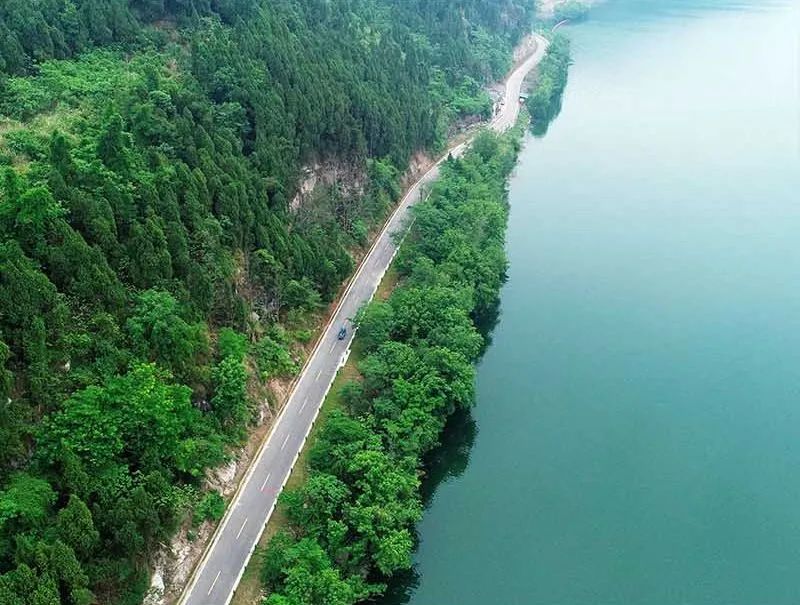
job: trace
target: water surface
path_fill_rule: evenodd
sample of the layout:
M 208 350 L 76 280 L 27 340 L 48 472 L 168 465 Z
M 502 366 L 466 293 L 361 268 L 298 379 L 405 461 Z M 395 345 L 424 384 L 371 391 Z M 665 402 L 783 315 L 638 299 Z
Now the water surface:
M 589 21 L 571 28 L 575 59 L 561 114 L 544 138 L 528 141 L 511 184 L 508 242 L 510 278 L 502 293 L 502 316 L 479 372 L 473 436 L 441 454 L 435 473 L 440 480 L 421 524 L 414 582 L 390 602 L 422 605 L 797 605 L 800 601 L 800 102 L 798 97 L 800 1 L 610 1 L 595 10 Z M 454 451 L 455 472 L 448 472 L 448 451 Z

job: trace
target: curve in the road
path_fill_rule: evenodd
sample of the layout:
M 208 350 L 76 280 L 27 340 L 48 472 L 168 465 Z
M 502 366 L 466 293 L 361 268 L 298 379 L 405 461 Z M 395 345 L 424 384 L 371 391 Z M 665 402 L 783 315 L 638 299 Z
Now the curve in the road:
M 410 188 L 386 223 L 353 277 L 298 378 L 288 400 L 250 466 L 180 600 L 178 605 L 228 605 L 298 457 L 339 368 L 347 360 L 354 330 L 349 328 L 344 338 L 339 341 L 338 334 L 342 326 L 350 327 L 350 320 L 361 306 L 371 299 L 397 251 L 394 234 L 402 232 L 407 227 L 411 206 L 421 198 L 426 185 L 437 178 L 442 159 L 433 166 Z M 519 112 L 519 94 L 525 76 L 543 57 L 547 44 L 546 39 L 536 35 L 536 50 L 512 72 L 506 81 L 504 104 L 489 126 L 496 131 L 503 131 L 515 123 Z M 450 149 L 449 154 L 455 157 L 462 155 L 468 143 L 462 143 Z

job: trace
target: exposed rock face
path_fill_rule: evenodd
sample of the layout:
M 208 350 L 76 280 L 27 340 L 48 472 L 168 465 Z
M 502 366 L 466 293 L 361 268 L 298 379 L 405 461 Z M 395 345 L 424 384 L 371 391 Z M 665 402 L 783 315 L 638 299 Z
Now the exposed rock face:
M 150 587 L 145 596 L 143 601 L 143 605 L 160 605 L 164 594 L 165 586 L 162 570 L 157 567 L 152 573 Z
M 214 526 L 211 522 L 204 522 L 198 530 L 195 537 L 190 535 L 190 530 L 184 527 L 175 535 L 169 545 L 163 545 L 154 558 L 150 586 L 143 601 L 143 605 L 164 605 L 168 603 L 173 603 L 179 598 L 182 587 L 186 584 L 193 569 L 204 552 L 204 547 L 213 532 Z
M 208 475 L 206 479 L 206 483 L 208 487 L 222 493 L 223 496 L 228 496 L 235 490 L 236 486 L 235 479 L 238 466 L 238 462 L 234 459 L 226 465 L 213 469 Z
M 195 566 L 199 562 L 216 526 L 208 521 L 195 530 L 187 520 L 168 545 L 164 543 L 152 559 L 152 574 L 150 587 L 143 601 L 144 605 L 171 605 L 177 601 Z M 211 470 L 206 474 L 204 486 L 218 491 L 227 498 L 234 492 L 271 423 L 288 396 L 293 381 L 286 379 L 271 379 L 267 385 L 272 404 L 265 396 L 254 398 L 262 403 L 255 410 L 257 429 L 251 434 L 248 444 L 234 454 L 234 459 L 224 466 Z M 311 212 L 317 189 L 335 187 L 344 200 L 352 200 L 364 194 L 367 184 L 366 167 L 334 159 L 314 163 L 304 168 L 296 193 L 289 203 L 290 210 L 296 214 Z M 409 158 L 408 168 L 400 177 L 400 186 L 404 191 L 434 164 L 436 157 L 423 151 L 418 151 Z M 529 35 L 514 52 L 514 64 L 521 62 L 535 50 L 535 39 Z M 499 82 L 487 87 L 494 100 L 500 100 L 505 89 L 505 83 Z M 481 121 L 476 116 L 457 125 L 455 132 L 465 131 Z M 243 266 L 244 259 L 240 259 L 241 278 L 236 287 L 242 289 L 247 287 Z M 254 312 L 249 319 L 257 324 L 262 317 Z M 354 260 L 359 261 L 361 256 L 357 252 Z
M 337 159 L 332 159 L 312 164 L 303 168 L 297 192 L 288 205 L 294 213 L 305 205 L 312 198 L 317 187 L 330 187 L 336 185 L 345 198 L 356 197 L 363 194 L 367 178 L 365 173 L 364 166 L 360 166 Z
M 559 3 L 558 0 L 539 0 L 537 7 L 538 9 L 538 14 L 539 18 L 549 18 L 553 15 L 555 10 L 555 6 Z

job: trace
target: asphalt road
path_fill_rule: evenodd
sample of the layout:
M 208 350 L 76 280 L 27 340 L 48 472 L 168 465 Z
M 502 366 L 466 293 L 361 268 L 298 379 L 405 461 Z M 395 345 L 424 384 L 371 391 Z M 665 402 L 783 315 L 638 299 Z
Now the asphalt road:
M 364 303 L 371 299 L 397 250 L 394 234 L 403 232 L 410 218 L 410 207 L 419 200 L 440 171 L 438 162 L 410 188 L 376 240 L 351 281 L 314 351 L 309 358 L 283 410 L 244 478 L 220 525 L 180 600 L 180 605 L 228 605 L 245 568 L 304 444 L 338 370 L 346 361 L 354 332 L 350 320 Z M 497 131 L 505 130 L 515 123 L 519 110 L 519 92 L 525 76 L 542 58 L 547 42 L 537 35 L 537 50 L 513 71 L 507 80 L 504 103 L 490 126 Z M 456 157 L 463 153 L 467 143 L 463 143 L 449 150 Z M 336 336 L 343 325 L 347 328 L 346 338 L 338 340 Z

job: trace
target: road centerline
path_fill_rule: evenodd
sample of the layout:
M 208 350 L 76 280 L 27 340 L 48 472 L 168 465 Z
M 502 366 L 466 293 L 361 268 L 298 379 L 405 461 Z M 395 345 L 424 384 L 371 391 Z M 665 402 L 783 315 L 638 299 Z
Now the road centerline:
M 248 521 L 248 518 L 246 517 L 239 530 L 237 534 L 236 539 L 238 540 L 242 533 Z
M 221 574 L 221 570 L 219 570 L 215 577 L 215 578 L 210 587 L 207 593 L 207 596 L 210 595 L 214 588 Z
M 266 511 L 266 522 L 270 518 L 283 485 L 276 486 L 276 490 L 265 491 L 271 476 L 269 472 L 259 490 L 265 494 L 256 500 L 247 498 L 247 493 L 255 491 L 256 479 L 250 484 L 260 465 L 265 463 L 270 470 L 281 476 L 290 472 L 305 439 L 300 440 L 290 448 L 289 455 L 275 453 L 274 446 L 283 426 L 290 430 L 279 449 L 284 452 L 293 431 L 306 436 L 311 429 L 313 418 L 290 416 L 280 413 L 245 476 L 204 554 L 189 580 L 178 603 L 184 605 L 228 605 L 250 559 L 255 544 L 263 533 L 265 524 L 261 522 L 262 512 Z M 338 329 L 339 319 L 347 309 L 354 309 L 371 299 L 375 290 L 373 280 L 382 277 L 394 256 L 394 234 L 404 233 L 409 226 L 407 222 L 409 210 L 417 201 L 425 198 L 431 182 L 437 178 L 440 165 L 446 160 L 444 155 L 420 177 L 401 199 L 346 287 L 323 333 L 331 338 L 331 330 Z M 324 352 L 324 344 L 320 341 L 311 352 L 305 368 L 296 379 L 290 398 L 306 385 L 315 363 L 320 366 L 313 380 L 319 382 L 326 367 L 334 372 L 349 355 L 348 338 L 340 359 L 334 360 Z M 513 99 L 520 86 L 522 77 L 542 58 L 548 43 L 537 35 L 538 47 L 506 80 L 506 99 Z M 243 526 L 234 534 L 234 525 L 228 525 L 228 519 L 245 511 L 243 504 L 248 505 L 247 514 L 257 519 L 258 531 L 243 535 Z M 508 103 L 488 126 L 493 130 L 502 131 L 517 117 L 518 103 Z M 227 548 L 233 536 L 241 539 L 252 548 L 244 553 L 234 552 Z M 213 567 L 219 569 L 205 598 L 201 596 L 200 579 L 204 587 Z M 452 157 L 459 157 L 467 147 L 464 142 L 451 148 Z M 315 409 L 320 397 L 315 393 L 307 395 L 298 411 L 303 411 L 313 394 Z M 212 601 L 209 596 L 219 582 L 220 594 Z M 331 345 L 330 354 L 334 352 L 337 342 Z M 222 568 L 226 571 L 226 578 L 221 578 Z M 282 412 L 291 411 L 285 405 Z M 227 536 L 227 544 L 221 540 Z

